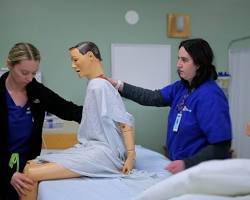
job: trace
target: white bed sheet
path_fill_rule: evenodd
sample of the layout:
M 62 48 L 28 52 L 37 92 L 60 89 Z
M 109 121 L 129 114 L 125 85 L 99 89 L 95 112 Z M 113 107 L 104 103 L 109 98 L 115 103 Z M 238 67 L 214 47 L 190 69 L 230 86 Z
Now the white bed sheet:
M 139 194 L 151 186 L 168 177 L 172 175 L 163 168 L 171 161 L 168 160 L 162 155 L 157 152 L 153 151 L 137 145 L 136 148 L 137 157 L 135 165 L 135 169 L 144 170 L 148 172 L 152 172 L 156 174 L 153 178 L 151 177 L 139 179 L 113 178 L 85 178 L 87 177 L 68 179 L 60 180 L 42 181 L 39 185 L 38 200 L 119 200 L 128 200 L 132 199 Z
M 185 194 L 187 195 L 183 195 L 179 197 L 175 197 L 168 200 L 250 200 L 250 195 L 245 196 L 229 197 L 214 195 L 207 195 L 203 194 L 205 195 L 199 194 Z

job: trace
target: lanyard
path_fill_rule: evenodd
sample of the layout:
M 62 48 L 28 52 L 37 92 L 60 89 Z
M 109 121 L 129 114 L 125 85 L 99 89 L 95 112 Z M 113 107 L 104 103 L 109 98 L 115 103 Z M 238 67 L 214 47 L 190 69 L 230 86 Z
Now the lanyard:
M 189 92 L 183 96 L 180 102 L 181 103 L 178 103 L 176 107 L 178 112 L 178 114 L 177 114 L 173 128 L 173 132 L 177 133 L 179 128 L 180 123 L 182 118 L 182 110 L 183 112 L 186 107 L 186 101 L 189 96 L 192 93 L 190 92 Z
M 16 163 L 16 172 L 20 171 L 19 170 L 19 153 L 12 153 L 11 157 L 9 161 L 9 167 L 12 169 Z

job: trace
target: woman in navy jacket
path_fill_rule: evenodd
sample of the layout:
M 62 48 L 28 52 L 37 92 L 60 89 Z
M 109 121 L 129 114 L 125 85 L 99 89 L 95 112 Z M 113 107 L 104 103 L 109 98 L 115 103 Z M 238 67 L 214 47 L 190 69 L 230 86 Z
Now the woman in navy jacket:
M 46 111 L 65 120 L 80 122 L 82 114 L 82 106 L 78 106 L 64 99 L 37 81 L 34 77 L 39 68 L 40 56 L 38 49 L 31 44 L 27 43 L 18 43 L 13 46 L 8 55 L 7 64 L 9 71 L 4 74 L 0 77 L 0 163 L 0 182 L 1 188 L 0 195 L 0 199 L 9 199 L 13 200 L 18 199 L 18 193 L 22 193 L 24 184 L 23 183 L 28 183 L 31 181 L 21 173 L 27 160 L 33 159 L 40 154 L 42 141 L 42 129 Z

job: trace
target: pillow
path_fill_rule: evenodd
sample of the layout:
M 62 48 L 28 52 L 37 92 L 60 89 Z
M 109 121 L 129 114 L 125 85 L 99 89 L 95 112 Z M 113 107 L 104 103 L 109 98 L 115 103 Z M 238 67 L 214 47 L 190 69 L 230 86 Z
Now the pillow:
M 164 200 L 179 196 L 188 193 L 203 194 L 226 195 L 241 195 L 250 194 L 250 159 L 230 159 L 226 160 L 219 160 L 207 161 L 188 169 L 183 171 L 160 182 L 154 185 L 143 192 L 136 197 L 137 200 Z

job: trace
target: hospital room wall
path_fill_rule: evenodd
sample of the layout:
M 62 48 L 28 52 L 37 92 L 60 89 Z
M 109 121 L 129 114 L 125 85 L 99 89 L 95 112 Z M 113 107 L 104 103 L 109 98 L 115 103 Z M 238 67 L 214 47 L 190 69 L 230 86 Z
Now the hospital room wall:
M 218 67 L 218 71 L 227 71 L 227 46 L 231 40 L 250 34 L 250 11 L 250 0 L 212 0 L 208 1 L 204 0 L 156 0 L 152 1 L 146 0 L 104 0 L 74 0 L 70 1 L 62 0 L 10 0 L 0 0 L 0 39 L 1 43 L 0 48 L 0 56 L 1 66 L 4 66 L 6 57 L 9 49 L 14 43 L 22 41 L 28 41 L 36 45 L 41 51 L 42 56 L 41 67 L 43 83 L 57 92 L 66 98 L 80 104 L 84 103 L 83 102 L 87 81 L 79 78 L 71 68 L 71 64 L 68 54 L 68 48 L 78 42 L 88 40 L 96 42 L 100 48 L 102 53 L 104 67 L 107 75 L 111 75 L 111 43 L 167 44 L 171 45 L 171 71 L 172 81 L 177 80 L 176 69 L 176 62 L 178 45 L 181 39 L 177 38 L 168 38 L 166 35 L 166 13 L 180 13 L 189 14 L 191 18 L 191 37 L 198 37 L 205 38 L 211 45 L 215 52 L 215 63 Z M 143 107 L 127 100 L 125 102 L 128 109 L 135 117 L 136 121 L 136 142 L 158 151 L 162 151 L 162 146 L 165 139 L 166 123 L 168 108 L 159 108 Z M 134 25 L 127 24 L 124 18 L 125 13 L 129 10 L 135 10 L 138 12 L 140 19 L 138 23 Z M 136 70 L 130 73 L 144 73 Z

